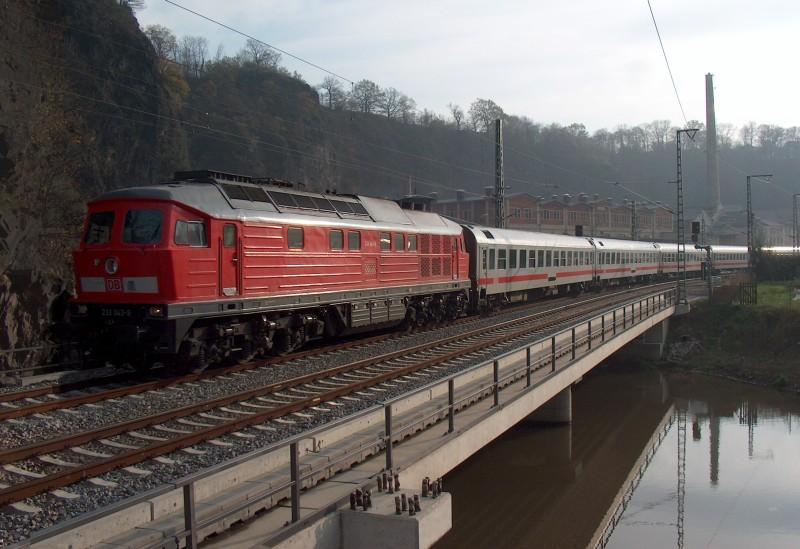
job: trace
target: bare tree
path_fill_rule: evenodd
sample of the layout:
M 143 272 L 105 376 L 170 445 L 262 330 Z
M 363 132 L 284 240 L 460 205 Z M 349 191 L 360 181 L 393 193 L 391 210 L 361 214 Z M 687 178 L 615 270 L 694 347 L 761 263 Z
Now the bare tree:
M 491 100 L 478 98 L 470 105 L 469 112 L 470 122 L 474 131 L 478 132 L 483 131 L 488 131 L 495 120 L 499 118 L 505 118 L 505 113 L 498 105 Z
M 463 109 L 457 104 L 449 103 L 447 106 L 457 130 L 461 130 L 462 125 L 464 121 L 465 114 Z
M 381 88 L 374 82 L 365 79 L 356 83 L 349 94 L 349 98 L 355 110 L 366 113 L 372 113 L 376 111 L 382 94 Z
M 411 98 L 405 95 L 401 95 L 399 103 L 399 111 L 401 120 L 407 124 L 414 124 L 416 117 L 416 102 Z
M 177 56 L 178 46 L 177 39 L 170 29 L 158 24 L 145 27 L 144 32 L 145 36 L 149 39 L 158 57 L 175 61 Z
M 182 64 L 188 76 L 197 78 L 202 75 L 205 69 L 205 65 L 208 59 L 208 41 L 204 37 L 194 36 L 185 36 L 181 39 L 178 51 L 178 62 Z
M 259 41 L 252 39 L 248 39 L 238 56 L 243 63 L 251 63 L 258 67 L 270 68 L 274 69 L 277 68 L 281 58 L 281 54 Z
M 718 145 L 722 148 L 731 148 L 733 147 L 735 132 L 735 127 L 729 123 L 719 123 L 716 128 L 717 132 Z
M 133 11 L 139 11 L 145 8 L 146 6 L 145 0 L 118 0 L 120 5 L 129 7 Z
M 331 76 L 327 76 L 322 80 L 324 81 L 316 86 L 323 92 L 322 102 L 327 105 L 329 109 L 337 109 L 343 106 L 346 94 L 338 78 Z
M 740 131 L 741 138 L 743 145 L 753 147 L 755 139 L 757 126 L 754 121 L 750 121 L 743 126 Z
M 403 94 L 393 87 L 387 88 L 389 89 L 384 90 L 379 99 L 378 103 L 378 107 L 381 113 L 389 119 L 394 119 L 400 115 L 400 101 L 403 96 Z

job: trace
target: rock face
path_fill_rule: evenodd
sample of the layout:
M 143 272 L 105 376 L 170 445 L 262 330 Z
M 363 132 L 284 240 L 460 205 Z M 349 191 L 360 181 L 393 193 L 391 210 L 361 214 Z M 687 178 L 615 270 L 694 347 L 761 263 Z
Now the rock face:
M 71 284 L 71 250 L 76 244 L 87 199 L 108 189 L 163 177 L 176 165 L 186 165 L 185 138 L 179 126 L 168 118 L 177 118 L 180 105 L 162 84 L 159 65 L 129 8 L 111 0 L 10 0 L 0 4 L 0 130 L 0 350 L 39 345 L 47 335 L 52 300 Z M 23 363 L 35 363 L 36 356 L 0 354 L 0 369 Z M 146 115 L 136 110 L 163 114 L 164 119 Z M 164 167 L 163 158 L 169 158 L 170 166 Z

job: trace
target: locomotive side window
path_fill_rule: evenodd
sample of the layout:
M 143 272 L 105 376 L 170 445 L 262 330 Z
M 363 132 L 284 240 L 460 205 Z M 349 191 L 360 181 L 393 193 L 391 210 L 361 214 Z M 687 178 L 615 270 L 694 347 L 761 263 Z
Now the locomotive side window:
M 417 236 L 415 235 L 409 235 L 408 238 L 407 243 L 407 247 L 408 251 L 417 251 Z M 454 247 L 455 245 L 455 240 L 454 242 Z
M 344 240 L 343 231 L 339 230 L 332 230 L 329 232 L 330 250 L 343 250 L 344 246 Z
M 91 214 L 89 217 L 88 225 L 84 241 L 87 244 L 103 244 L 109 242 L 111 237 L 111 232 L 115 216 L 114 212 L 97 212 Z
M 223 247 L 234 247 L 236 244 L 236 227 L 231 224 L 225 224 L 223 230 Z
M 348 234 L 348 249 L 351 251 L 357 251 L 361 249 L 361 236 L 360 232 L 350 231 Z
M 304 233 L 302 228 L 289 228 L 287 231 L 287 244 L 289 249 L 303 249 L 304 245 Z
M 391 238 L 389 233 L 380 233 L 380 247 L 381 251 L 391 251 Z
M 402 234 L 394 234 L 394 247 L 395 251 L 404 251 L 405 249 L 405 242 L 404 235 Z
M 130 210 L 126 213 L 123 231 L 123 242 L 130 244 L 157 244 L 161 241 L 162 231 L 163 215 L 160 210 Z
M 174 241 L 176 245 L 199 247 L 207 247 L 207 242 L 204 223 L 199 221 L 182 221 L 180 220 L 176 222 Z

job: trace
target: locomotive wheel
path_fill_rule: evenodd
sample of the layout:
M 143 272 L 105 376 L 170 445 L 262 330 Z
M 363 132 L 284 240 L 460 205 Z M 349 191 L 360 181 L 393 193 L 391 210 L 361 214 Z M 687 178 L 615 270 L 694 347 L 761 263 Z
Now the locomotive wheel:
M 293 350 L 292 338 L 290 332 L 287 330 L 278 330 L 275 334 L 273 352 L 278 356 L 284 356 Z

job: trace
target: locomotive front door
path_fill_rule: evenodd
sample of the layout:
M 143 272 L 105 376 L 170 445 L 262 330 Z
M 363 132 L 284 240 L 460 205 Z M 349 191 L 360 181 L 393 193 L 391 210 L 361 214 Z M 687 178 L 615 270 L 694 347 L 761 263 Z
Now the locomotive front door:
M 241 267 L 241 259 L 238 255 L 238 246 L 237 229 L 235 225 L 231 224 L 225 224 L 223 228 L 222 246 L 220 252 L 220 282 L 221 294 L 228 297 L 237 295 L 242 292 L 238 285 L 239 277 L 239 270 Z

